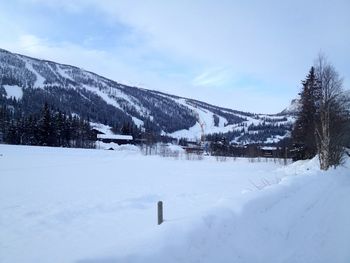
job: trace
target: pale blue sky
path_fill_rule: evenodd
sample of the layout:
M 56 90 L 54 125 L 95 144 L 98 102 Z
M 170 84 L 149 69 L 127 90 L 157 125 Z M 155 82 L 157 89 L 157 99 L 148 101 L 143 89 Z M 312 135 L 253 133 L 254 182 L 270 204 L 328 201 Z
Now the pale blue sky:
M 161 91 L 202 100 L 218 105 L 252 112 L 275 113 L 286 107 L 291 99 L 295 98 L 300 89 L 300 82 L 306 75 L 319 51 L 326 53 L 329 59 L 344 78 L 344 84 L 348 89 L 350 82 L 350 0 L 318 1 L 281 1 L 187 0 L 129 1 L 95 0 L 0 0 L 0 47 L 15 52 L 77 66 L 97 73 L 122 83 Z

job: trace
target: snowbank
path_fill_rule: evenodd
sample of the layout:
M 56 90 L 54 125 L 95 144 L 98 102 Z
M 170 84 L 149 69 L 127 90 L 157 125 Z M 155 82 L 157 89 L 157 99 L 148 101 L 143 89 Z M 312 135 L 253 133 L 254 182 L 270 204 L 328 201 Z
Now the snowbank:
M 169 144 L 167 147 L 170 151 L 175 152 L 184 153 L 185 151 L 181 146 L 172 144 Z
M 100 263 L 125 262 L 294 262 L 350 262 L 350 224 L 350 186 L 349 165 L 322 173 L 317 167 L 317 160 L 297 162 L 286 167 L 270 162 L 249 163 L 245 158 L 221 162 L 209 157 L 197 162 L 137 154 L 130 150 L 110 151 L 0 145 L 0 228 L 0 262 Z M 159 227 L 156 223 L 156 204 L 160 199 L 164 202 L 165 222 Z
M 289 174 L 297 172 L 297 176 L 283 178 L 278 185 L 272 185 L 262 191 L 251 192 L 234 200 L 229 199 L 222 201 L 218 207 L 209 211 L 199 219 L 184 227 L 167 223 L 163 232 L 163 237 L 156 243 L 150 241 L 151 247 L 143 246 L 144 250 L 122 257 L 105 257 L 78 261 L 82 263 L 113 262 L 209 262 L 303 262 L 307 263 L 336 262 L 346 263 L 350 261 L 350 210 L 348 209 L 350 201 L 350 189 L 349 162 L 342 168 L 325 172 L 319 171 L 316 158 L 310 161 L 301 161 L 279 170 L 284 173 Z
M 96 149 L 113 150 L 121 151 L 136 152 L 140 152 L 140 148 L 134 145 L 130 144 L 119 145 L 115 143 L 111 142 L 112 143 L 105 143 L 101 141 L 96 141 Z

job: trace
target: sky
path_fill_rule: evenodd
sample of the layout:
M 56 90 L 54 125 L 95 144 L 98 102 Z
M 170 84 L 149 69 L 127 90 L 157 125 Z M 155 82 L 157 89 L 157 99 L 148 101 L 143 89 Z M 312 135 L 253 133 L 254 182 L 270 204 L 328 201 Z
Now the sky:
M 344 79 L 344 89 L 350 89 L 350 0 L 312 0 L 277 1 L 243 0 L 124 0 L 0 0 L 0 48 L 26 55 L 77 66 L 125 84 L 150 89 L 201 100 L 216 105 L 244 111 L 264 113 L 277 113 L 287 107 L 292 99 L 297 98 L 301 88 L 301 81 L 305 78 L 317 55 L 321 52 L 327 56 L 329 60 Z

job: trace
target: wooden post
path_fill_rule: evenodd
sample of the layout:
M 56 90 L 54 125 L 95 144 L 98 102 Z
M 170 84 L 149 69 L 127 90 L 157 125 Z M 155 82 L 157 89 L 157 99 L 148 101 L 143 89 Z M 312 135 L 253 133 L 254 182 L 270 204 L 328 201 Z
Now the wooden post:
M 158 225 L 162 224 L 164 220 L 163 219 L 163 203 L 164 202 L 160 201 L 158 203 Z
M 284 165 L 287 165 L 288 149 L 288 147 L 285 147 L 285 152 Z

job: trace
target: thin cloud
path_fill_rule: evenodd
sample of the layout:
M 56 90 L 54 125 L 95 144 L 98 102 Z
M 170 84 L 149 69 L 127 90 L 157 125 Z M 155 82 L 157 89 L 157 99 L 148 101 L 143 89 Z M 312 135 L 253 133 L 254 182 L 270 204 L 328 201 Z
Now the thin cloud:
M 214 69 L 208 70 L 195 77 L 192 83 L 193 83 L 194 86 L 201 86 L 214 87 L 227 85 L 230 81 L 232 76 L 232 72 L 228 69 L 222 68 L 218 68 L 220 69 Z

